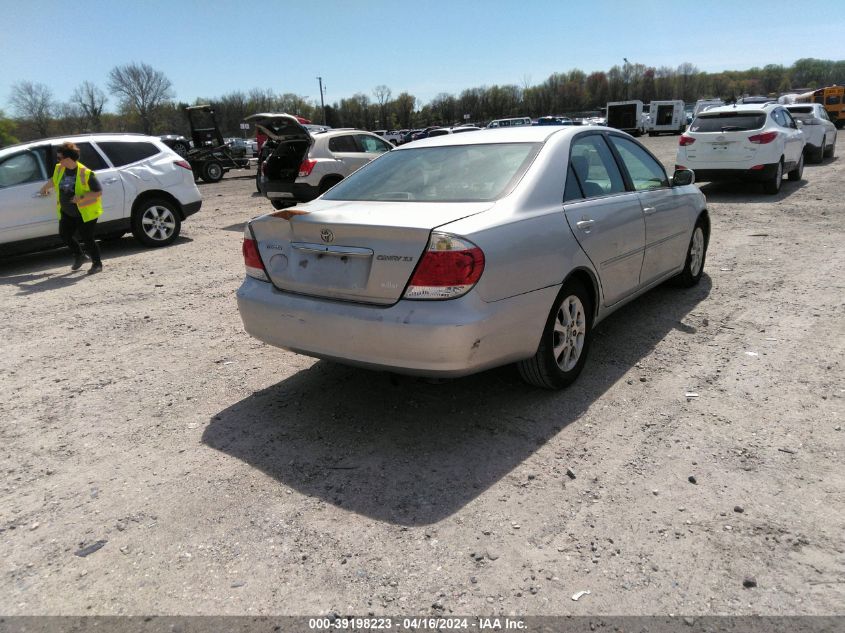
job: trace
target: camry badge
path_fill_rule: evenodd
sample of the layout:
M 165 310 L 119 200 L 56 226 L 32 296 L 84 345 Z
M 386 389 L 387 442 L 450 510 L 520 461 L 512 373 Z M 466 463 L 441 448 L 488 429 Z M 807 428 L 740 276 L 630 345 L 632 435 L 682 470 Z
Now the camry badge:
M 331 229 L 323 228 L 320 233 L 321 239 L 325 242 L 332 242 L 334 239 L 334 235 Z

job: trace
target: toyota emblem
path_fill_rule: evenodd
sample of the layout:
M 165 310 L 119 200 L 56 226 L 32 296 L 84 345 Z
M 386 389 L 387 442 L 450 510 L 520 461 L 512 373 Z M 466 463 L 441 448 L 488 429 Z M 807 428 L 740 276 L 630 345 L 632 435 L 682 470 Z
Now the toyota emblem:
M 334 235 L 331 229 L 323 228 L 320 233 L 321 239 L 325 242 L 332 242 L 334 239 Z

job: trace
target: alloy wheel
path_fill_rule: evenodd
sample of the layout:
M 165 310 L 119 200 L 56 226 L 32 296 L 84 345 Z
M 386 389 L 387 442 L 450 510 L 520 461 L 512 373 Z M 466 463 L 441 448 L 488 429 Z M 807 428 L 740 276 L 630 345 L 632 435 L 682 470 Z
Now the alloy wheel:
M 565 372 L 571 371 L 579 361 L 585 340 L 587 323 L 585 309 L 580 299 L 574 295 L 570 295 L 565 298 L 560 307 L 555 318 L 553 336 L 553 354 L 559 368 Z

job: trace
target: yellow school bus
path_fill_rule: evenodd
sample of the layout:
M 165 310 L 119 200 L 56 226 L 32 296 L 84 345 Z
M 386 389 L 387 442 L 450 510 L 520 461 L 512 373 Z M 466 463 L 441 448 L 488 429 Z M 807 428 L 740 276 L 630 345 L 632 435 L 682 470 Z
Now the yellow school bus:
M 831 121 L 835 124 L 837 128 L 842 128 L 845 123 L 845 87 L 836 85 L 805 93 L 796 98 L 796 102 L 813 103 L 819 103 L 823 105 Z

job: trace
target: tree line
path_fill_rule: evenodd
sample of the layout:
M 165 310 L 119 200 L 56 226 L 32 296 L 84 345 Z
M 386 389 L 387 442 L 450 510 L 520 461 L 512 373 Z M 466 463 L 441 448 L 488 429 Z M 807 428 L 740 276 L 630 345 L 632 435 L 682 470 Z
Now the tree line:
M 539 84 L 532 84 L 527 76 L 520 85 L 509 84 L 468 88 L 457 95 L 442 92 L 425 105 L 406 91 L 395 96 L 387 85 L 377 85 L 370 93 L 360 92 L 321 107 L 319 102 L 304 96 L 256 88 L 246 92 L 236 91 L 216 97 L 199 98 L 192 104 L 174 101 L 173 85 L 164 73 L 140 62 L 112 68 L 106 80 L 107 93 L 90 81 L 81 82 L 67 102 L 57 102 L 48 86 L 24 80 L 14 84 L 9 102 L 12 117 L 6 117 L 0 109 L 0 145 L 49 136 L 101 131 L 188 134 L 189 128 L 183 109 L 188 105 L 213 104 L 223 136 L 241 136 L 240 124 L 247 115 L 262 112 L 286 112 L 334 127 L 350 127 L 366 129 L 401 129 L 466 122 L 481 123 L 501 117 L 597 113 L 607 102 L 638 98 L 643 101 L 679 99 L 689 102 L 708 97 L 735 98 L 747 95 L 775 95 L 786 92 L 803 91 L 834 84 L 845 84 L 845 60 L 838 61 L 803 58 L 788 66 L 773 64 L 741 71 L 703 72 L 689 62 L 673 68 L 630 63 L 587 74 L 578 69 L 553 74 Z M 110 96 L 116 100 L 116 112 L 105 111 Z

